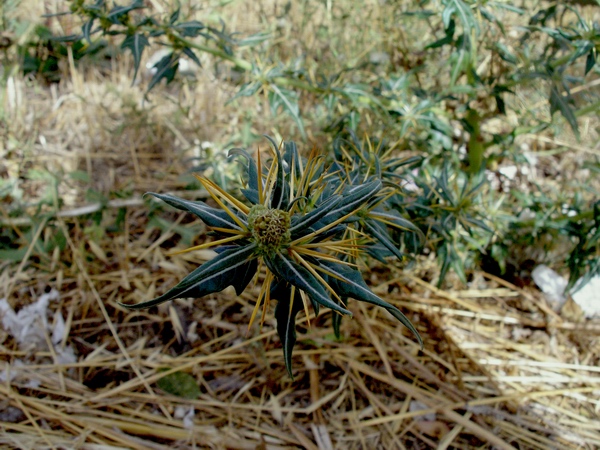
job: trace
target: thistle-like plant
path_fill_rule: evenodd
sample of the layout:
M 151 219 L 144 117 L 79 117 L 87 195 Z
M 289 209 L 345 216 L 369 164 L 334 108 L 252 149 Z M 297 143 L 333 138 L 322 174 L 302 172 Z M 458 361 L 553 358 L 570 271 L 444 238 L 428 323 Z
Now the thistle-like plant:
M 166 293 L 152 300 L 134 305 L 122 305 L 132 309 L 148 308 L 176 298 L 196 298 L 221 291 L 232 284 L 238 296 L 264 267 L 266 274 L 250 320 L 250 326 L 263 306 L 262 321 L 272 299 L 277 301 L 275 312 L 278 333 L 282 342 L 286 367 L 291 376 L 292 351 L 296 340 L 295 320 L 299 311 L 304 310 L 308 316 L 309 303 L 317 314 L 321 306 L 333 309 L 333 327 L 337 336 L 342 315 L 352 315 L 346 307 L 348 297 L 383 307 L 413 332 L 422 345 L 421 339 L 416 329 L 402 312 L 373 293 L 363 280 L 357 264 L 362 253 L 371 246 L 391 246 L 384 234 L 385 226 L 394 225 L 394 218 L 385 211 L 385 201 L 393 192 L 393 188 L 384 186 L 377 174 L 358 174 L 350 178 L 347 171 L 324 167 L 323 157 L 314 150 L 307 160 L 301 158 L 293 141 L 281 145 L 281 149 L 270 137 L 274 155 L 263 170 L 260 150 L 257 154 L 257 163 L 244 149 L 231 149 L 228 155 L 243 157 L 247 176 L 247 186 L 241 190 L 248 203 L 241 201 L 206 178 L 197 178 L 220 208 L 214 208 L 200 201 L 189 201 L 166 194 L 150 193 L 171 206 L 194 214 L 207 224 L 215 239 L 184 251 L 215 247 L 218 256 L 193 271 Z M 383 227 L 372 228 L 377 220 Z

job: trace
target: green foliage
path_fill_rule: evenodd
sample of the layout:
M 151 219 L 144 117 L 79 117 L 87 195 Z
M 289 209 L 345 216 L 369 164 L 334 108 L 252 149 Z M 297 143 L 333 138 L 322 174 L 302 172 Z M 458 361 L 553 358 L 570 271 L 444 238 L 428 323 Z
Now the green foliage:
M 159 379 L 157 383 L 159 388 L 168 393 L 185 399 L 196 400 L 201 394 L 198 384 L 194 378 L 190 374 L 183 372 L 174 372 Z
M 187 250 L 214 247 L 218 255 L 189 274 L 181 282 L 159 297 L 136 305 L 122 305 L 131 309 L 148 308 L 176 298 L 198 298 L 233 286 L 238 296 L 265 266 L 266 274 L 251 320 L 251 324 L 263 303 L 263 320 L 271 299 L 278 300 L 275 316 L 288 370 L 292 375 L 292 351 L 296 340 L 295 319 L 298 312 L 311 306 L 317 314 L 322 306 L 331 309 L 334 315 L 351 315 L 345 304 L 351 298 L 381 306 L 412 331 L 421 343 L 418 332 L 402 312 L 373 293 L 366 284 L 357 268 L 362 254 L 368 253 L 383 260 L 390 255 L 402 256 L 387 227 L 420 235 L 418 228 L 389 208 L 387 201 L 394 193 L 394 187 L 382 184 L 382 173 L 361 170 L 362 165 L 325 167 L 322 156 L 314 150 L 308 159 L 302 158 L 293 142 L 287 142 L 279 146 L 272 139 L 273 157 L 264 169 L 258 153 L 258 165 L 244 149 L 233 149 L 229 155 L 242 158 L 247 173 L 247 186 L 241 191 L 248 203 L 243 203 L 207 179 L 197 177 L 221 209 L 217 209 L 199 201 L 189 201 L 166 194 L 151 194 L 174 207 L 194 214 L 211 229 L 215 239 Z M 333 321 L 335 334 L 339 337 L 339 317 Z
M 573 89 L 599 73 L 597 59 L 600 42 L 600 25 L 585 18 L 575 7 L 556 2 L 532 11 L 499 1 L 447 0 L 421 2 L 410 11 L 389 2 L 382 6 L 389 15 L 381 20 L 382 30 L 370 31 L 369 21 L 360 17 L 361 33 L 347 42 L 335 35 L 335 24 L 351 20 L 343 15 L 316 30 L 317 37 L 327 42 L 316 56 L 303 42 L 290 58 L 284 37 L 276 26 L 245 38 L 209 21 L 186 17 L 181 8 L 162 15 L 151 15 L 140 0 L 121 5 L 106 0 L 75 0 L 69 11 L 81 19 L 81 33 L 52 41 L 54 46 L 66 40 L 92 47 L 107 37 L 133 56 L 135 80 L 144 52 L 158 44 L 170 51 L 156 63 L 148 92 L 162 82 L 176 79 L 182 55 L 200 65 L 202 53 L 212 56 L 216 69 L 226 62 L 241 78 L 236 92 L 229 101 L 233 106 L 242 97 L 263 97 L 273 119 L 289 118 L 300 138 L 322 134 L 335 141 L 332 166 L 343 173 L 348 187 L 374 178 L 382 184 L 381 191 L 363 200 L 369 205 L 338 225 L 361 231 L 373 239 L 364 252 L 385 262 L 390 256 L 405 257 L 421 252 L 435 252 L 440 263 L 440 285 L 451 269 L 463 280 L 482 255 L 490 255 L 504 268 L 509 245 L 519 246 L 525 241 L 511 238 L 515 226 L 521 237 L 552 229 L 572 238 L 573 249 L 565 262 L 573 279 L 596 272 L 598 243 L 590 202 L 578 209 L 588 219 L 577 224 L 541 210 L 537 222 L 511 220 L 523 210 L 535 193 L 516 203 L 503 202 L 491 189 L 484 172 L 494 163 L 508 158 L 523 163 L 515 149 L 518 135 L 550 129 L 558 113 L 578 137 L 580 117 L 599 113 L 600 101 L 594 91 Z M 343 189 L 330 196 L 325 191 L 292 204 L 292 210 L 306 212 L 335 208 L 336 196 L 348 195 Z M 369 56 L 369 33 L 389 34 L 389 42 L 380 40 L 384 56 L 400 55 L 398 61 L 382 63 Z M 549 115 L 520 109 L 517 94 L 527 96 L 542 91 Z M 261 176 L 248 160 L 249 186 L 243 191 L 250 203 L 268 207 L 251 186 Z M 298 292 L 289 293 L 288 304 L 278 309 L 275 316 L 293 317 L 299 311 L 297 303 L 306 299 Z M 210 216 L 216 227 L 238 226 L 238 212 L 234 216 Z M 491 120 L 510 114 L 519 118 L 516 126 L 507 120 L 500 129 L 489 129 Z M 311 22 L 316 6 L 303 1 L 301 24 Z M 187 211 L 191 204 L 156 194 L 171 205 Z M 270 181 L 295 177 L 277 165 L 279 171 Z M 390 183 L 402 186 L 379 204 Z M 396 160 L 394 154 L 409 149 L 412 158 Z M 366 133 L 374 144 L 359 143 L 355 136 Z M 282 331 L 291 343 L 295 338 L 291 326 Z M 279 202 L 290 193 L 269 192 Z M 204 221 L 207 211 L 196 205 L 194 210 Z M 407 28 L 420 31 L 409 39 L 403 32 Z M 288 19 L 290 8 L 284 8 L 281 19 Z M 560 204 L 555 197 L 542 207 Z M 383 134 L 393 143 L 377 142 Z M 218 239 L 234 238 L 238 234 L 229 234 Z M 275 272 L 285 267 L 272 264 Z M 327 185 L 335 187 L 330 174 Z

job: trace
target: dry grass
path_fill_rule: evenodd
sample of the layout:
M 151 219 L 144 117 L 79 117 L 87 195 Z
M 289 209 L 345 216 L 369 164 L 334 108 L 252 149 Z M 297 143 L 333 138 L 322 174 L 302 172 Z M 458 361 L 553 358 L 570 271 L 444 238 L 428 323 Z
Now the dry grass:
M 600 321 L 583 321 L 577 313 L 553 313 L 538 291 L 516 287 L 485 273 L 476 274 L 468 290 L 439 290 L 433 287 L 436 269 L 424 258 L 411 272 L 371 266 L 369 281 L 379 295 L 406 312 L 426 340 L 423 352 L 408 333 L 383 311 L 353 303 L 354 320 L 343 320 L 341 343 L 331 337 L 330 316 L 302 317 L 294 360 L 295 380 L 288 377 L 272 319 L 248 331 L 246 326 L 259 290 L 260 279 L 239 298 L 229 291 L 199 300 L 178 301 L 136 314 L 116 305 L 149 299 L 177 282 L 184 273 L 209 257 L 201 252 L 174 257 L 167 256 L 186 232 L 204 240 L 203 228 L 184 215 L 168 212 L 158 214 L 170 224 L 162 231 L 148 223 L 148 207 L 140 197 L 145 190 L 169 191 L 199 198 L 202 192 L 184 190 L 188 181 L 179 176 L 189 169 L 189 159 L 200 155 L 199 141 L 224 141 L 223 136 L 237 136 L 246 125 L 252 134 L 274 133 L 257 115 L 245 123 L 239 109 L 224 104 L 236 87 L 200 71 L 199 82 L 158 89 L 151 105 L 142 106 L 143 86 L 130 86 L 131 68 L 127 60 L 118 60 L 108 73 L 65 65 L 63 83 L 47 87 L 14 75 L 4 88 L 2 102 L 10 120 L 0 142 L 2 178 L 18 182 L 14 195 L 33 205 L 46 194 L 49 183 L 31 174 L 44 169 L 62 181 L 41 211 L 26 211 L 21 218 L 8 220 L 3 205 L 2 228 L 30 243 L 22 260 L 0 262 L 0 294 L 17 310 L 35 302 L 42 293 L 55 289 L 58 299 L 49 303 L 48 326 L 39 325 L 41 342 L 19 344 L 13 336 L 0 327 L 0 445 L 8 448 L 155 449 L 164 448 L 267 449 L 290 448 L 325 449 L 418 448 L 589 449 L 600 447 Z M 195 401 L 179 398 L 160 391 L 155 382 L 175 371 L 189 372 L 198 382 L 202 393 Z M 599 151 L 588 144 L 595 137 L 592 125 L 587 140 L 569 149 L 564 160 Z M 64 249 L 41 253 L 35 245 L 65 235 Z M 231 16 L 231 28 L 255 30 L 238 12 Z M 95 203 L 85 192 L 91 190 L 105 195 L 109 203 Z M 242 111 L 259 111 L 265 105 L 247 100 Z M 89 182 L 67 177 L 75 170 L 88 174 Z M 76 362 L 63 363 L 63 353 L 72 348 Z M 38 224 L 27 240 L 23 231 L 30 222 Z M 62 319 L 61 335 L 51 335 Z M 549 138 L 535 136 L 537 143 Z

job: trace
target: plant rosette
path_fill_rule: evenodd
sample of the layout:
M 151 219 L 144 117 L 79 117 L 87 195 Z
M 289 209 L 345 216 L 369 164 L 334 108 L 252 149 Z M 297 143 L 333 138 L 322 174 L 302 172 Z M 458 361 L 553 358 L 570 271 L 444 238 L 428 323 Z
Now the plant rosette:
M 250 319 L 251 327 L 262 305 L 262 323 L 272 300 L 277 300 L 275 315 L 278 333 L 282 343 L 286 368 L 292 377 L 292 353 L 296 340 L 296 315 L 303 309 L 308 317 L 310 304 L 317 315 L 321 306 L 333 310 L 333 325 L 336 336 L 340 336 L 340 323 L 342 315 L 352 315 L 346 306 L 349 298 L 374 304 L 384 308 L 409 329 L 423 345 L 416 329 L 401 311 L 372 292 L 363 279 L 356 265 L 357 259 L 372 246 L 380 250 L 392 245 L 383 226 L 376 229 L 376 235 L 368 232 L 375 227 L 371 222 L 379 220 L 385 226 L 390 224 L 390 216 L 382 208 L 382 203 L 390 196 L 389 187 L 384 187 L 380 179 L 369 175 L 351 185 L 350 178 L 342 171 L 324 167 L 323 158 L 314 149 L 308 159 L 301 158 L 293 142 L 282 143 L 281 149 L 270 137 L 274 155 L 263 169 L 259 150 L 256 161 L 243 149 L 231 149 L 228 155 L 244 157 L 248 183 L 241 191 L 250 206 L 236 198 L 208 179 L 197 175 L 199 181 L 220 208 L 214 208 L 201 201 L 190 201 L 167 194 L 148 193 L 176 208 L 192 213 L 206 223 L 215 239 L 183 251 L 214 248 L 218 255 L 194 270 L 169 291 L 152 300 L 133 305 L 120 304 L 129 309 L 148 308 L 176 298 L 197 298 L 220 291 L 231 285 L 239 296 L 264 266 L 266 275 Z

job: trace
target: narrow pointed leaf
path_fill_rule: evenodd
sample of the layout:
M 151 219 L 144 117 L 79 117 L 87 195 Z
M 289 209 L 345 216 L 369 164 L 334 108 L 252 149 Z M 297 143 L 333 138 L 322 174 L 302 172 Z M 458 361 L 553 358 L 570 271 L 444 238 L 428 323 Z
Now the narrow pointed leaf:
M 403 256 L 395 244 L 388 235 L 387 231 L 376 222 L 364 221 L 363 224 L 368 231 L 373 236 L 383 245 L 395 256 L 402 261 Z
M 161 194 L 149 192 L 147 195 L 151 195 L 160 199 L 171 206 L 184 211 L 190 212 L 198 217 L 209 226 L 214 227 L 235 229 L 236 230 L 241 230 L 239 226 L 235 223 L 227 213 L 221 210 L 211 207 L 200 201 L 190 201 L 173 196 L 169 194 Z M 243 222 L 245 220 L 240 217 Z
M 574 112 L 569 102 L 569 96 L 565 97 L 558 90 L 557 86 L 553 86 L 551 89 L 550 98 L 550 103 L 551 113 L 559 111 L 567 121 L 571 127 L 578 139 L 579 135 L 577 120 Z
M 407 231 L 409 231 L 417 234 L 422 243 L 425 239 L 425 236 L 419 228 L 410 221 L 406 219 L 394 211 L 381 211 L 376 210 L 369 212 L 368 217 L 382 223 L 393 224 L 394 227 Z
M 326 268 L 326 270 L 336 277 L 330 276 L 328 281 L 339 295 L 353 298 L 360 301 L 371 303 L 384 308 L 388 311 L 414 334 L 422 347 L 424 345 L 418 332 L 407 317 L 397 308 L 381 299 L 377 295 L 372 292 L 363 279 L 359 271 L 348 266 L 334 263 L 325 260 L 320 263 Z
M 144 49 L 149 46 L 149 42 L 146 36 L 140 33 L 136 33 L 127 36 L 123 41 L 121 45 L 121 49 L 130 49 L 134 59 L 134 76 L 132 82 L 133 83 L 136 79 Z
M 175 28 L 183 37 L 197 37 L 202 30 L 206 28 L 203 23 L 195 20 L 190 21 L 177 24 Z
M 257 190 L 251 189 L 240 189 L 240 191 L 244 196 L 251 204 L 256 205 L 260 203 L 259 193 Z
M 595 51 L 593 50 L 588 53 L 586 60 L 585 68 L 584 72 L 586 76 L 595 65 L 596 63 L 596 58 Z
M 272 145 L 276 154 L 277 170 L 277 174 L 274 188 L 273 189 L 271 200 L 271 208 L 287 210 L 289 203 L 289 198 L 288 185 L 285 181 L 285 176 L 283 166 L 284 161 L 283 161 L 279 147 L 275 141 L 269 136 L 265 135 Z
M 130 5 L 122 6 L 116 6 L 110 10 L 106 17 L 107 20 L 114 24 L 119 24 L 122 16 L 127 15 L 131 11 L 137 9 L 141 9 L 145 8 L 143 0 L 134 0 Z
M 198 67 L 202 67 L 202 66 L 201 62 L 197 56 L 194 52 L 194 51 L 189 48 L 185 47 L 187 48 L 183 48 L 183 53 L 191 59 Z
M 249 280 L 249 273 L 253 270 L 249 260 L 254 256 L 255 244 L 242 247 L 238 247 L 224 251 L 189 274 L 178 284 L 164 294 L 152 300 L 133 305 L 119 304 L 129 309 L 144 309 L 178 298 L 200 297 L 212 293 L 221 291 L 233 283 L 235 278 Z M 235 289 L 242 287 L 243 281 Z
M 275 257 L 266 261 L 269 269 L 279 277 L 307 293 L 313 299 L 321 305 L 334 310 L 342 314 L 351 315 L 351 312 L 340 306 L 331 299 L 326 289 L 309 271 L 281 253 L 277 253 Z
M 275 310 L 275 316 L 277 323 L 277 331 L 281 341 L 283 349 L 285 365 L 289 375 L 293 380 L 292 367 L 292 355 L 294 346 L 296 342 L 296 316 L 303 308 L 303 304 L 298 291 L 296 289 L 293 300 L 291 297 L 292 295 L 291 290 L 287 289 L 289 295 L 277 296 L 278 301 Z
M 82 28 L 83 37 L 87 40 L 89 44 L 92 44 L 91 39 L 92 30 L 94 22 L 96 19 L 96 17 L 93 17 L 83 25 Z
M 177 71 L 179 63 L 179 56 L 173 52 L 163 57 L 154 67 L 156 70 L 156 72 L 151 80 L 147 89 L 147 92 L 151 91 L 153 87 L 157 84 L 164 78 L 168 84 L 173 80 Z
M 241 156 L 245 158 L 247 163 L 246 167 L 246 171 L 248 178 L 248 188 L 258 191 L 259 176 L 258 172 L 258 168 L 256 163 L 254 159 L 249 155 L 247 151 L 241 148 L 234 148 L 229 150 L 228 157 L 231 158 L 234 156 Z
M 273 114 L 276 114 L 280 106 L 281 106 L 286 113 L 290 115 L 296 124 L 303 138 L 306 138 L 306 131 L 305 131 L 298 104 L 298 95 L 295 91 L 277 86 L 275 83 L 270 85 L 269 99 L 271 108 Z
M 332 312 L 332 325 L 336 339 L 340 340 L 341 338 L 340 328 L 342 319 L 342 315 Z M 348 300 L 344 297 L 342 297 L 342 300 L 344 301 Z
M 317 208 L 302 216 L 295 216 L 292 219 L 292 225 L 290 229 L 292 236 L 297 231 L 306 229 L 318 221 L 327 214 L 341 202 L 342 197 L 338 195 L 333 195 L 319 205 Z
M 375 180 L 359 186 L 354 186 L 346 192 L 344 193 L 343 198 L 334 208 L 324 216 L 320 223 L 327 224 L 335 221 L 355 210 L 365 203 L 371 198 L 378 193 L 382 186 L 382 182 L 378 180 Z

